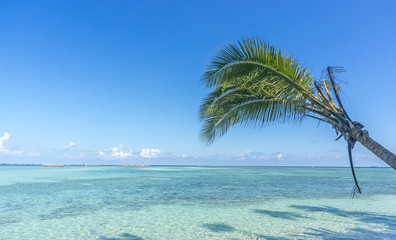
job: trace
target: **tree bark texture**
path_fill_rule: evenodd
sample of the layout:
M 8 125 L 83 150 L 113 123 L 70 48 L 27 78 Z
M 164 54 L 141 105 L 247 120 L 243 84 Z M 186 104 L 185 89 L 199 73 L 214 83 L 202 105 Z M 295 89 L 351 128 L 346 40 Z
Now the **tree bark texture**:
M 363 131 L 359 131 L 352 134 L 352 136 L 364 146 L 386 163 L 391 167 L 396 170 L 396 155 L 391 152 L 378 143 L 370 137 L 369 137 L 368 133 Z

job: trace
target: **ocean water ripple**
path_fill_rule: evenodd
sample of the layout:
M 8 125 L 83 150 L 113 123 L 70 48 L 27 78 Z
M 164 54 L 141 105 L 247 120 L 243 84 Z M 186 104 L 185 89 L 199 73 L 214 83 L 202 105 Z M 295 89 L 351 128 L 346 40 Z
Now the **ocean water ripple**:
M 354 184 L 348 168 L 258 167 L 160 167 L 138 168 L 104 167 L 79 167 L 57 168 L 33 167 L 0 167 L 0 239 L 95 239 L 99 240 L 184 239 L 273 239 L 281 240 L 290 239 L 396 239 L 396 174 L 393 170 L 385 168 L 357 168 L 357 174 L 364 194 L 349 198 Z

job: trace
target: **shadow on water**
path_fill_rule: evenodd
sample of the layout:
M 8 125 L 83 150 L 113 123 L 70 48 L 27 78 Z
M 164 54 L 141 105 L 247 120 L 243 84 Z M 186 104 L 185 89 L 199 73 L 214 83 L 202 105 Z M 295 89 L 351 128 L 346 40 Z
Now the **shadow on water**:
M 259 214 L 265 215 L 276 218 L 280 218 L 290 220 L 297 220 L 300 218 L 307 218 L 300 214 L 291 212 L 273 211 L 265 210 L 255 209 L 251 211 Z
M 261 239 L 270 240 L 291 240 L 293 239 L 283 237 L 267 236 L 261 235 L 259 238 L 258 236 L 256 240 L 263 240 Z
M 309 230 L 298 235 L 291 235 L 291 238 L 271 236 L 266 236 L 262 235 L 256 239 L 259 240 L 282 240 L 303 239 L 307 239 L 307 238 L 311 239 L 332 240 L 350 240 L 373 239 L 396 239 L 396 232 L 391 232 L 375 231 L 362 228 L 352 228 L 347 232 L 338 232 L 325 229 L 321 228 L 317 229 L 310 228 L 306 230 Z
M 142 238 L 128 233 L 124 233 L 119 236 L 121 237 L 106 237 L 102 236 L 97 239 L 98 240 L 145 240 Z
M 223 233 L 227 232 L 231 233 L 232 232 L 242 233 L 244 234 L 252 237 L 252 239 L 265 239 L 263 235 L 258 234 L 242 230 L 237 229 L 229 225 L 228 225 L 221 223 L 215 223 L 213 224 L 203 224 L 202 226 L 210 230 L 210 231 L 218 233 L 223 232 Z M 276 240 L 288 240 L 286 239 L 282 239 L 280 238 Z M 272 239 L 275 240 L 277 239 Z M 232 237 L 231 239 L 233 239 Z
M 203 227 L 205 227 L 214 232 L 232 232 L 237 230 L 233 227 L 225 224 L 219 223 L 215 223 L 217 224 L 203 224 Z
M 325 229 L 322 228 L 318 229 L 309 228 L 306 232 L 304 232 L 298 235 L 290 235 L 290 238 L 284 237 L 268 236 L 260 235 L 256 240 L 281 240 L 304 239 L 311 239 L 334 240 L 347 240 L 376 239 L 396 239 L 396 232 L 386 232 L 379 230 L 378 231 L 361 228 L 352 228 L 347 232 L 338 232 Z
M 300 232 L 297 236 L 296 233 L 283 237 L 273 236 L 262 234 L 254 233 L 240 229 L 237 229 L 229 225 L 223 223 L 205 224 L 202 226 L 214 232 L 230 232 L 242 233 L 252 237 L 252 239 L 264 240 L 280 240 L 303 239 L 322 239 L 326 240 L 347 239 L 396 239 L 396 216 L 387 215 L 371 212 L 350 211 L 328 206 L 317 206 L 295 205 L 290 205 L 291 208 L 302 210 L 306 212 L 319 212 L 332 214 L 336 216 L 348 218 L 362 223 L 362 227 L 345 229 L 347 231 L 334 231 L 321 228 L 307 228 L 304 232 Z M 271 217 L 297 221 L 300 218 L 308 218 L 298 213 L 262 210 L 254 209 L 252 212 L 269 216 Z M 372 224 L 378 224 L 382 226 L 380 227 L 372 229 Z M 370 224 L 369 230 L 365 228 L 365 224 Z
M 396 230 L 396 216 L 386 215 L 370 212 L 348 211 L 333 207 L 326 206 L 320 207 L 316 206 L 296 205 L 291 205 L 290 207 L 302 210 L 309 212 L 323 212 L 331 214 L 338 216 L 352 218 L 356 220 L 364 223 L 377 224 L 381 224 L 390 230 Z
M 310 236 L 310 238 L 321 239 L 325 240 L 352 239 L 350 240 L 371 239 L 396 239 L 396 232 L 391 232 L 375 231 L 362 228 L 353 228 L 348 232 L 344 233 L 344 232 L 341 233 L 329 230 L 323 229 L 311 229 L 309 230 L 311 231 L 303 233 L 307 236 Z

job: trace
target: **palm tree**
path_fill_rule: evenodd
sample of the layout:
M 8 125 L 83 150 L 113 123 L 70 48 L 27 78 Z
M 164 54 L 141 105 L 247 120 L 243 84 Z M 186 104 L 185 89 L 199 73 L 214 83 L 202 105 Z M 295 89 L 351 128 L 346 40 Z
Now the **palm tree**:
M 256 37 L 250 37 L 226 45 L 218 49 L 209 63 L 202 77 L 202 83 L 212 90 L 204 99 L 200 108 L 200 119 L 203 123 L 201 137 L 209 144 L 226 133 L 230 127 L 241 125 L 254 127 L 289 122 L 299 122 L 308 117 L 330 124 L 335 130 L 339 140 L 342 136 L 347 143 L 349 159 L 355 183 L 354 193 L 361 191 L 356 179 L 352 158 L 352 149 L 357 141 L 367 148 L 390 166 L 396 170 L 396 156 L 371 138 L 361 123 L 351 120 L 343 106 L 340 96 L 340 88 L 335 78 L 336 74 L 344 69 L 337 67 L 328 67 L 325 71 L 324 77 L 319 81 L 315 80 L 308 70 L 291 57 L 284 54 L 277 48 Z

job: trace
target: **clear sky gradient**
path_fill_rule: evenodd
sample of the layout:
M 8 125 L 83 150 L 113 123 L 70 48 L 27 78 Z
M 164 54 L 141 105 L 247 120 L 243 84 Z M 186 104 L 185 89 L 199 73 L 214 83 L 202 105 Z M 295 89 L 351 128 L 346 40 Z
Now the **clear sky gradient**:
M 260 129 L 232 129 L 227 135 L 208 148 L 199 139 L 200 124 L 197 112 L 201 101 L 207 91 L 200 82 L 200 77 L 213 51 L 222 44 L 250 35 L 260 36 L 295 57 L 318 77 L 326 66 L 344 66 L 346 70 L 343 87 L 345 104 L 351 117 L 364 124 L 373 138 L 392 151 L 396 152 L 396 1 L 390 1 L 119 1 L 0 1 L 0 81 L 1 85 L 0 104 L 0 163 L 30 163 L 171 164 L 348 166 L 346 146 L 344 140 L 334 141 L 336 136 L 332 128 L 309 119 L 300 125 L 271 126 Z M 357 166 L 386 166 L 371 153 L 357 144 L 354 152 Z

